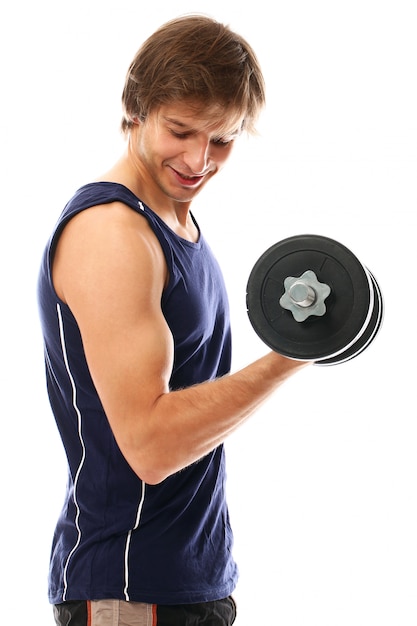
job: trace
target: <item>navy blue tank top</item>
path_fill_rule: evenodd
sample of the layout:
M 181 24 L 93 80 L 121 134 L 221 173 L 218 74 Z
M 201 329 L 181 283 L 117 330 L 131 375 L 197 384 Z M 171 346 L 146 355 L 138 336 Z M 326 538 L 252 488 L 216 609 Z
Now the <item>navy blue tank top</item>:
M 196 244 L 178 237 L 156 214 L 125 187 L 115 183 L 101 182 L 83 186 L 65 207 L 46 247 L 39 275 L 38 298 L 45 350 L 46 380 L 50 403 L 64 446 L 68 462 L 68 482 L 64 505 L 55 529 L 50 562 L 49 597 L 51 604 L 68 600 L 109 598 L 161 604 L 191 603 L 209 601 L 230 595 L 236 585 L 237 569 L 231 553 L 233 542 L 224 490 L 225 472 L 224 449 L 222 445 L 197 462 L 156 485 L 145 484 L 132 470 L 118 448 L 89 372 L 77 323 L 68 306 L 59 299 L 52 284 L 51 267 L 54 250 L 60 233 L 67 222 L 79 212 L 92 206 L 116 201 L 123 202 L 146 218 L 158 239 L 166 259 L 170 278 L 161 298 L 162 311 L 174 338 L 175 356 L 170 387 L 177 389 L 222 376 L 230 370 L 231 348 L 228 303 L 221 271 L 202 234 Z

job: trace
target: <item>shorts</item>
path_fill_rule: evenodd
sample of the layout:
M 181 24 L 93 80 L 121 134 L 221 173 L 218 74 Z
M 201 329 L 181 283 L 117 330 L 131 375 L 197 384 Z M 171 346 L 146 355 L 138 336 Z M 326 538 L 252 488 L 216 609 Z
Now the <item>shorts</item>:
M 234 599 L 230 596 L 224 599 L 203 603 L 176 605 L 158 605 L 118 600 L 70 601 L 58 604 L 53 607 L 55 621 L 58 626 L 201 626 L 231 626 L 236 618 L 236 605 Z

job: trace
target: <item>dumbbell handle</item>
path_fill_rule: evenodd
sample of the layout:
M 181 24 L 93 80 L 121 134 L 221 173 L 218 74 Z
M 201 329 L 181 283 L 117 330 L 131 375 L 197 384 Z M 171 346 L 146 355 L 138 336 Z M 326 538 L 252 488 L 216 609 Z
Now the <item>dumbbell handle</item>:
M 288 293 L 290 300 L 296 305 L 305 308 L 312 306 L 317 300 L 317 295 L 314 289 L 309 285 L 300 280 L 298 280 L 289 288 Z

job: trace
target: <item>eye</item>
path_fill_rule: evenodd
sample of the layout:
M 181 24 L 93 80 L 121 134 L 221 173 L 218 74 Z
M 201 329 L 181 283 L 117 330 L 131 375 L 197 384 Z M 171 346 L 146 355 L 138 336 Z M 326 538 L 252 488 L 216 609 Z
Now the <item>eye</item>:
M 183 133 L 175 132 L 174 130 L 170 130 L 171 134 L 176 138 L 180 139 L 181 140 L 186 139 L 191 135 L 188 133 Z
M 233 138 L 229 139 L 219 138 L 215 138 L 217 139 L 212 139 L 211 141 L 214 145 L 222 147 L 226 147 L 227 146 L 233 142 Z

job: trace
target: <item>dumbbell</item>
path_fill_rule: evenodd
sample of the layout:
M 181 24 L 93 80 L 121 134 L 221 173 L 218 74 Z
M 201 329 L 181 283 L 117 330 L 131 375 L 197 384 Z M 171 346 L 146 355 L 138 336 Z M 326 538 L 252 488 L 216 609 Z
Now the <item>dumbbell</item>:
M 249 319 L 256 333 L 271 349 L 289 358 L 313 362 L 319 365 L 334 365 L 353 359 L 365 350 L 375 338 L 382 324 L 384 307 L 382 293 L 375 277 L 348 248 L 339 242 L 324 236 L 307 234 L 287 238 L 271 246 L 256 262 L 249 276 L 246 293 L 246 302 Z

